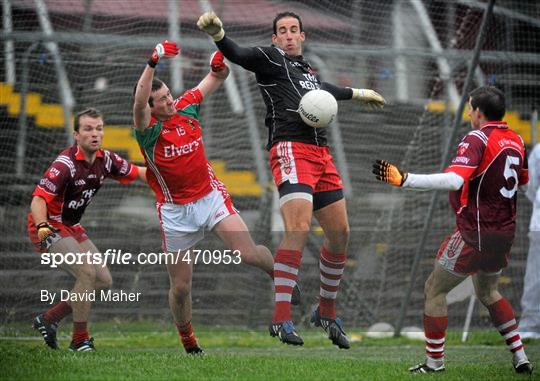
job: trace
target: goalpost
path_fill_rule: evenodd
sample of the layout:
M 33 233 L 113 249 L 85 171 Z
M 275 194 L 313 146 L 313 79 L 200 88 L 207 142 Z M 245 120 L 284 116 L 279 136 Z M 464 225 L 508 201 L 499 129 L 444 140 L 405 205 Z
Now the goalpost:
M 419 253 L 417 281 L 425 279 L 431 269 L 435 250 L 454 223 L 447 201 L 441 196 L 433 206 L 433 218 L 425 230 L 424 223 L 431 196 L 428 192 L 398 192 L 377 182 L 370 172 L 373 159 L 383 158 L 412 172 L 427 173 L 438 171 L 451 130 L 457 104 L 463 93 L 465 76 L 486 4 L 474 0 L 438 1 L 335 1 L 227 0 L 209 2 L 219 9 L 226 33 L 242 46 L 270 45 L 273 16 L 289 9 L 301 15 L 306 35 L 304 56 L 324 76 L 341 86 L 372 88 L 389 100 L 383 111 L 366 111 L 356 102 L 340 102 L 336 130 L 328 132 L 331 152 L 348 173 L 347 201 L 351 234 L 347 264 L 337 303 L 346 326 L 363 329 L 380 320 L 395 323 L 410 278 L 411 267 L 420 236 L 426 233 L 426 247 Z M 36 295 L 39 288 L 69 287 L 70 277 L 41 265 L 26 236 L 26 218 L 33 188 L 57 154 L 69 144 L 64 128 L 66 121 L 52 54 L 43 44 L 55 41 L 75 100 L 74 109 L 91 106 L 102 110 L 105 120 L 105 147 L 136 162 L 142 158 L 131 134 L 132 90 L 155 44 L 175 34 L 183 51 L 173 66 L 165 60 L 156 68 L 159 77 L 186 89 L 195 86 L 208 71 L 208 58 L 216 48 L 194 24 L 203 11 L 199 1 L 179 1 L 170 9 L 168 0 L 66 1 L 45 0 L 53 32 L 48 35 L 41 30 L 35 0 L 4 1 L 2 39 L 6 53 L 0 81 L 0 218 L 6 233 L 1 245 L 2 323 L 18 321 L 43 307 Z M 239 99 L 236 104 L 223 88 L 203 103 L 201 115 L 206 152 L 257 241 L 275 248 L 278 225 L 273 224 L 271 178 L 265 149 L 267 130 L 263 123 L 266 111 L 252 74 L 232 65 Z M 490 82 L 504 89 L 508 103 L 507 122 L 530 143 L 530 111 L 539 102 L 540 54 L 538 46 L 540 35 L 539 6 L 535 1 L 499 0 L 494 8 L 472 86 Z M 271 284 L 266 275 L 243 266 L 202 266 L 194 269 L 194 318 L 208 324 L 221 323 L 224 315 L 230 325 L 265 326 L 273 309 Z M 131 251 L 160 251 L 160 233 L 151 192 L 143 185 L 120 186 L 111 182 L 103 187 L 81 221 L 98 248 Z M 156 317 L 169 319 L 166 297 L 168 281 L 164 267 L 157 265 L 112 267 L 115 288 L 144 292 L 140 304 L 96 304 L 95 315 L 99 318 L 123 318 Z M 530 207 L 520 195 L 518 210 L 518 229 L 510 266 L 504 273 L 502 290 L 518 311 L 527 247 L 526 236 Z M 304 295 L 302 308 L 294 310 L 295 321 L 307 315 L 319 292 L 318 252 L 323 238 L 315 226 L 301 263 L 300 282 Z M 423 295 L 420 281 L 412 289 L 403 325 L 420 325 Z M 21 127 L 20 118 L 26 118 L 24 165 L 17 171 L 17 138 Z M 451 326 L 461 327 L 467 306 L 461 302 L 452 315 Z M 477 309 L 470 327 L 486 327 L 485 311 Z M 459 138 L 469 130 L 467 119 L 457 126 Z M 220 246 L 210 235 L 202 244 L 210 248 Z M 40 42 L 32 51 L 27 50 L 34 41 Z M 23 70 L 27 70 L 28 81 L 22 81 Z M 19 107 L 24 92 L 25 110 Z M 176 19 L 170 17 L 171 10 L 179 15 Z

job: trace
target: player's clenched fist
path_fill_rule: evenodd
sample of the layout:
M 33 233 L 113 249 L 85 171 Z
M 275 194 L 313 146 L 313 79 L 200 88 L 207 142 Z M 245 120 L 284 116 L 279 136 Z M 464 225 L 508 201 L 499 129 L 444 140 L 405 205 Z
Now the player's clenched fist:
M 155 67 L 159 61 L 160 58 L 165 57 L 174 57 L 179 54 L 180 50 L 176 43 L 165 40 L 158 44 L 157 44 L 148 63 L 150 67 Z
M 222 72 L 226 67 L 224 60 L 224 56 L 222 52 L 221 51 L 217 51 L 212 54 L 212 55 L 210 59 L 210 63 L 211 69 L 214 72 Z
M 396 186 L 402 186 L 407 178 L 408 174 L 402 171 L 394 165 L 386 161 L 382 160 L 376 160 L 373 164 L 373 169 L 372 173 L 375 174 L 377 179 Z
M 352 99 L 356 99 L 362 102 L 370 109 L 375 109 L 384 107 L 386 103 L 385 99 L 379 94 L 373 90 L 369 89 L 358 89 L 352 88 L 353 94 Z
M 212 11 L 207 12 L 200 16 L 199 20 L 197 22 L 197 26 L 212 37 L 215 42 L 219 41 L 223 38 L 225 33 L 223 28 L 223 24 L 216 14 Z

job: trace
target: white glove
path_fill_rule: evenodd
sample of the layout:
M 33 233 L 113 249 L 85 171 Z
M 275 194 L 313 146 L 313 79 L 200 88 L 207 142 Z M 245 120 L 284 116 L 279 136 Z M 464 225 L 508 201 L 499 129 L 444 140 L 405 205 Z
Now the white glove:
M 369 89 L 360 89 L 352 88 L 353 94 L 352 99 L 360 100 L 362 102 L 370 109 L 374 109 L 383 108 L 386 103 L 385 99 L 379 94 L 373 90 Z
M 222 25 L 223 25 L 221 21 L 216 14 L 212 11 L 207 12 L 200 16 L 199 20 L 197 22 L 197 26 L 212 37 L 215 42 L 219 41 L 223 39 L 225 33 Z

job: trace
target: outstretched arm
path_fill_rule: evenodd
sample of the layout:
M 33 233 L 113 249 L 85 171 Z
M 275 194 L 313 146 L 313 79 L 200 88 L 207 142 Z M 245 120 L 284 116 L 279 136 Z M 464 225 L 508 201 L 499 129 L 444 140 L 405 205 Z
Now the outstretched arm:
M 151 111 L 148 102 L 151 92 L 152 83 L 154 76 L 155 67 L 161 57 L 174 57 L 179 53 L 179 49 L 175 43 L 166 40 L 156 46 L 151 57 L 140 78 L 137 84 L 135 91 L 133 111 L 134 117 L 134 128 L 143 134 L 150 121 L 151 115 Z
M 347 100 L 351 99 L 360 101 L 370 109 L 375 109 L 384 107 L 386 103 L 385 99 L 379 94 L 373 90 L 369 89 L 360 89 L 344 87 L 340 87 L 326 82 L 321 82 L 321 89 L 325 90 L 329 92 L 338 100 Z
M 205 98 L 214 92 L 225 80 L 229 74 L 229 68 L 225 63 L 223 53 L 218 51 L 213 53 L 210 59 L 211 70 L 207 76 L 199 83 L 197 87 L 201 92 L 204 98 Z
M 373 169 L 372 173 L 375 174 L 377 179 L 395 186 L 407 187 L 422 190 L 445 190 L 454 191 L 460 189 L 464 183 L 464 178 L 453 172 L 430 174 L 414 174 L 405 172 L 401 170 L 396 166 L 384 160 L 376 160 L 373 165 Z

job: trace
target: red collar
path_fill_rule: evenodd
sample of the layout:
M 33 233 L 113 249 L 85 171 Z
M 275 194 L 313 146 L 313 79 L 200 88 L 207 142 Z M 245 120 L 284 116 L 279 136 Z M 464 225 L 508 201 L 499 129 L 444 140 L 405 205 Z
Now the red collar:
M 480 126 L 480 130 L 481 130 L 486 127 L 491 127 L 503 129 L 507 129 L 508 127 L 507 123 L 504 121 L 490 121 Z
M 86 159 L 83 152 L 82 151 L 78 145 L 77 144 L 75 145 L 76 149 L 75 155 L 76 160 L 83 161 L 87 160 Z M 96 157 L 99 158 L 103 158 L 103 153 L 101 149 L 98 149 Z

